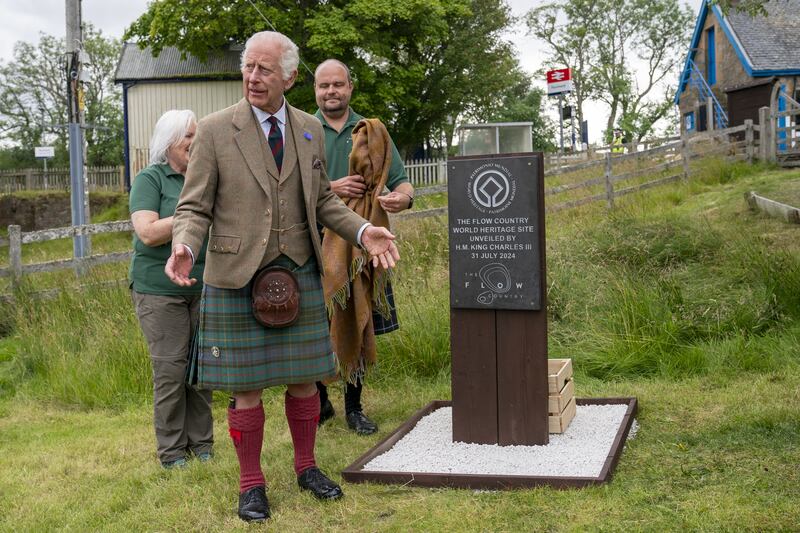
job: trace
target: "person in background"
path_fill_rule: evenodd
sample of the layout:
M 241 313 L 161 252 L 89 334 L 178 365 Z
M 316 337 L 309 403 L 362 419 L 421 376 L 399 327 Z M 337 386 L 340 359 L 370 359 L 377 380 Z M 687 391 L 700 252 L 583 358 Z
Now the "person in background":
M 613 138 L 612 143 L 611 152 L 616 154 L 620 154 L 624 153 L 623 135 L 623 131 L 620 129 L 614 129 L 613 134 Z
M 388 270 L 400 258 L 391 233 L 383 227 L 373 226 L 350 210 L 332 191 L 324 172 L 325 148 L 322 127 L 317 119 L 291 106 L 283 96 L 296 81 L 299 58 L 298 47 L 284 34 L 266 31 L 254 34 L 245 44 L 241 65 L 244 99 L 201 120 L 187 173 L 187 183 L 176 207 L 172 255 L 166 264 L 166 274 L 178 285 L 189 286 L 196 282 L 191 275 L 192 261 L 200 259 L 203 239 L 209 234 L 199 332 L 189 376 L 201 387 L 232 392 L 227 422 L 240 464 L 238 516 L 245 521 L 263 521 L 270 517 L 265 477 L 261 468 L 265 415 L 261 397 L 265 387 L 285 386 L 284 407 L 294 452 L 294 469 L 299 487 L 322 501 L 342 498 L 342 488 L 317 467 L 314 450 L 320 405 L 315 382 L 336 376 L 335 356 L 331 347 L 321 281 L 323 268 L 317 221 L 366 251 L 374 264 Z M 282 328 L 265 326 L 254 317 L 252 289 L 255 276 L 267 266 L 291 270 L 299 285 L 299 313 L 295 322 Z
M 213 438 L 212 391 L 197 390 L 186 384 L 186 371 L 190 344 L 197 324 L 202 285 L 183 287 L 173 284 L 165 274 L 164 267 L 170 255 L 174 213 L 182 188 L 189 158 L 189 152 L 196 130 L 195 114 L 189 110 L 170 110 L 163 114 L 156 124 L 150 144 L 150 164 L 136 176 L 130 191 L 129 208 L 134 229 L 133 243 L 134 251 L 129 273 L 130 284 L 135 311 L 149 348 L 152 366 L 154 405 L 154 422 L 158 456 L 164 468 L 185 467 L 191 454 L 205 462 L 212 457 Z M 192 271 L 192 276 L 202 281 L 204 249 Z
M 359 175 L 349 175 L 349 158 L 352 147 L 352 132 L 357 123 L 364 118 L 349 107 L 353 89 L 349 68 L 343 63 L 334 59 L 328 59 L 319 65 L 315 72 L 315 94 L 318 107 L 316 114 L 323 126 L 329 178 L 333 192 L 344 200 L 363 197 L 366 189 L 364 177 Z M 341 376 L 345 381 L 345 417 L 349 428 L 359 434 L 368 435 L 377 432 L 378 426 L 364 414 L 361 399 L 363 385 L 362 381 L 368 365 L 373 362 L 361 361 L 345 363 L 358 369 L 352 376 Z M 399 152 L 392 141 L 391 146 L 392 155 L 387 184 L 390 193 L 379 197 L 380 206 L 388 213 L 397 213 L 413 207 L 414 189 L 408 178 Z M 386 284 L 386 296 L 390 313 L 387 317 L 373 308 L 372 317 L 374 333 L 378 335 L 394 331 L 399 328 L 391 284 Z M 321 382 L 317 382 L 321 403 L 320 424 L 333 417 L 336 411 L 328 397 L 327 387 Z

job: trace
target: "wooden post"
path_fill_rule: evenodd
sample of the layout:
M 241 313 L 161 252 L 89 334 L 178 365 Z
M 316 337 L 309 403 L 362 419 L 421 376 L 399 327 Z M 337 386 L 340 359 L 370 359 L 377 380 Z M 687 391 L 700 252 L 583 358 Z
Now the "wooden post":
M 25 190 L 30 191 L 34 190 L 33 173 L 33 169 L 27 168 L 25 171 Z
M 772 105 L 770 108 L 769 121 L 769 132 L 768 161 L 774 164 L 777 160 L 777 125 L 778 119 L 776 106 Z
M 445 158 L 439 159 L 438 176 L 438 181 L 437 179 L 438 184 L 447 184 L 447 162 Z
M 754 138 L 753 123 L 752 119 L 747 119 L 744 121 L 745 129 L 746 153 L 747 163 L 752 165 L 754 154 Z
M 681 155 L 683 166 L 684 180 L 688 180 L 689 176 L 690 169 L 689 164 L 690 155 L 689 150 L 688 137 L 687 133 L 684 131 L 681 136 Z
M 614 209 L 614 193 L 612 179 L 612 170 L 611 151 L 605 153 L 605 184 L 607 200 L 607 209 Z
M 12 288 L 14 289 L 18 288 L 22 277 L 22 260 L 21 255 L 22 249 L 21 226 L 17 225 L 8 225 L 9 243 L 9 261 L 11 269 L 12 279 Z
M 124 165 L 122 165 L 118 167 L 119 173 L 119 189 L 121 192 L 125 192 L 125 171 L 124 173 L 125 168 Z
M 707 131 L 712 131 L 715 129 L 714 120 L 714 113 L 713 100 L 711 96 L 708 96 L 706 102 L 706 111 Z
M 547 341 L 543 159 L 541 154 L 526 155 L 487 156 L 483 159 L 458 158 L 449 160 L 448 207 L 450 242 L 452 431 L 454 441 L 498 445 L 546 445 L 549 439 L 547 365 Z M 510 232 L 517 235 L 517 242 L 526 241 L 525 246 L 502 263 L 498 263 L 488 247 L 481 251 L 482 244 L 471 245 L 470 234 L 479 233 L 488 224 L 497 224 L 491 234 Z M 503 218 L 528 213 L 524 227 L 506 225 Z M 498 187 L 505 190 L 506 204 L 494 204 Z M 505 294 L 520 297 L 505 300 Z M 497 292 L 490 287 L 503 288 L 504 292 Z M 476 190 L 485 196 L 472 195 Z M 486 210 L 492 207 L 497 210 L 493 213 Z M 512 186 L 517 194 L 511 197 Z
M 770 108 L 765 106 L 760 108 L 759 109 L 759 158 L 762 162 L 766 162 L 769 158 L 770 130 L 769 118 L 770 112 Z

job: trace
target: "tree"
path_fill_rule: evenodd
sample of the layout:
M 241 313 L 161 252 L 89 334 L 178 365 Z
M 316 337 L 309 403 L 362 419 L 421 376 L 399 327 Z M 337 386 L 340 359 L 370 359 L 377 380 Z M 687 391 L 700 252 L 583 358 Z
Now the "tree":
M 615 125 L 622 128 L 625 142 L 637 142 L 650 133 L 656 122 L 666 115 L 673 105 L 669 95 L 674 92 L 670 86 L 659 96 L 653 97 L 653 92 L 664 86 L 668 78 L 676 80 L 686 44 L 689 40 L 693 16 L 687 7 L 681 7 L 676 0 L 605 0 L 607 12 L 602 25 L 595 27 L 592 32 L 598 52 L 592 62 L 591 75 L 597 82 L 597 97 L 609 105 L 610 111 L 607 123 L 606 135 L 609 142 Z M 632 61 L 629 56 L 629 52 L 635 57 Z
M 455 120 L 459 115 L 469 116 L 501 101 L 509 80 L 513 83 L 522 76 L 510 44 L 503 40 L 502 34 L 513 21 L 504 0 L 305 0 L 300 2 L 284 0 L 257 8 L 276 28 L 297 43 L 309 70 L 301 66 L 299 79 L 290 96 L 293 105 L 309 111 L 315 110 L 312 69 L 325 58 L 333 57 L 349 64 L 356 86 L 351 105 L 362 114 L 380 118 L 387 124 L 400 151 L 407 152 L 421 143 L 435 144 L 443 135 L 451 139 Z M 254 32 L 269 29 L 254 5 L 248 1 L 196 0 L 192 2 L 164 0 L 151 3 L 148 9 L 126 32 L 125 39 L 134 38 L 143 46 L 149 45 L 156 54 L 165 46 L 175 46 L 182 51 L 202 58 L 231 43 L 242 43 Z
M 760 15 L 767 16 L 766 3 L 770 0 L 713 0 L 713 3 L 719 4 L 724 13 L 728 13 L 732 8 L 740 12 L 744 12 L 754 16 Z
M 601 4 L 594 0 L 573 0 L 573 1 L 550 3 L 531 10 L 526 14 L 525 19 L 530 34 L 545 43 L 550 50 L 550 55 L 545 62 L 547 68 L 571 68 L 574 88 L 572 94 L 575 100 L 578 124 L 582 124 L 584 119 L 584 103 L 592 97 L 596 91 L 594 81 L 589 74 L 591 57 L 594 52 L 591 29 L 605 13 Z
M 655 123 L 667 114 L 671 106 L 668 89 L 654 97 L 671 76 L 677 77 L 677 69 L 691 30 L 692 15 L 687 8 L 681 8 L 677 0 L 559 0 L 529 13 L 527 19 L 531 32 L 549 46 L 549 62 L 568 66 L 574 70 L 579 120 L 583 118 L 582 104 L 588 99 L 600 100 L 609 106 L 606 133 L 608 142 L 615 126 L 622 127 L 626 141 L 639 140 L 653 131 Z
M 33 146 L 53 145 L 56 149 L 55 165 L 68 165 L 67 130 L 68 114 L 65 51 L 65 40 L 41 33 L 38 45 L 18 41 L 14 47 L 13 60 L 0 66 L 0 131 L 13 145 L 4 159 L 30 164 L 34 163 Z M 89 73 L 89 81 L 85 84 L 86 120 L 90 126 L 100 126 L 107 129 L 87 129 L 88 165 L 120 164 L 122 157 L 122 124 L 120 91 L 113 83 L 113 73 L 120 50 L 119 41 L 105 37 L 87 24 L 84 33 L 85 49 L 90 59 L 86 69 Z M 30 153 L 29 158 L 19 155 Z
M 500 106 L 495 107 L 485 119 L 489 122 L 532 122 L 532 140 L 533 150 L 551 152 L 556 150 L 556 146 L 553 140 L 555 136 L 555 126 L 542 112 L 544 93 L 542 89 L 530 87 L 530 83 L 526 81 L 514 88 L 515 90 L 506 94 Z

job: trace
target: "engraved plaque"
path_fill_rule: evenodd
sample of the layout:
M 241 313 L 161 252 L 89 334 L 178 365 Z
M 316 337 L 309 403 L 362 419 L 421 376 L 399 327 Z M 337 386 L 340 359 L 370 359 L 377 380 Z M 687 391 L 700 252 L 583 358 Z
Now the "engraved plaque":
M 448 161 L 449 254 L 450 260 L 450 302 L 452 308 L 538 310 L 542 309 L 540 221 L 538 192 L 541 188 L 539 170 L 541 153 L 518 155 L 502 155 L 456 158 Z

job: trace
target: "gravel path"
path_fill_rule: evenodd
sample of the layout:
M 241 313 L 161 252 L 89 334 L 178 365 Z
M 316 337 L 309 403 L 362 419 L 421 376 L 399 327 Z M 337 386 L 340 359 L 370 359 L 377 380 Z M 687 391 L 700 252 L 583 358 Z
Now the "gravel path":
M 389 450 L 365 465 L 364 471 L 479 474 L 561 477 L 598 477 L 627 410 L 627 405 L 586 405 L 577 407 L 576 415 L 564 434 L 551 434 L 549 444 L 544 446 L 502 446 L 452 442 L 452 407 L 444 407 L 436 410 L 421 419 L 414 428 Z M 628 438 L 633 437 L 637 428 L 635 420 Z

